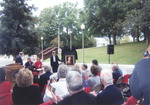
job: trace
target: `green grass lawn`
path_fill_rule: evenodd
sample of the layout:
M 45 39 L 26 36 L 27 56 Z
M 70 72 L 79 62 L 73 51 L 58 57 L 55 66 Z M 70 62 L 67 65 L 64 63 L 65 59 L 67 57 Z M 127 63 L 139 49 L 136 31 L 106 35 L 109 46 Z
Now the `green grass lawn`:
M 147 49 L 148 46 L 144 43 L 146 42 L 136 42 L 134 43 L 129 43 L 117 45 L 114 46 L 114 54 L 112 55 L 110 55 L 110 62 L 113 63 L 111 62 L 116 62 L 120 64 L 134 64 L 141 59 L 142 59 L 143 55 L 143 51 Z M 107 64 L 108 62 L 108 57 L 109 57 L 107 53 L 107 45 L 106 47 L 102 47 L 86 48 L 84 50 L 84 57 L 85 63 L 92 63 L 90 62 L 94 59 L 97 59 L 100 64 Z M 78 60 L 76 62 L 82 63 L 82 49 L 77 49 L 78 56 Z M 49 60 L 48 58 L 45 62 L 48 61 L 49 63 Z M 60 53 L 58 56 L 60 57 Z

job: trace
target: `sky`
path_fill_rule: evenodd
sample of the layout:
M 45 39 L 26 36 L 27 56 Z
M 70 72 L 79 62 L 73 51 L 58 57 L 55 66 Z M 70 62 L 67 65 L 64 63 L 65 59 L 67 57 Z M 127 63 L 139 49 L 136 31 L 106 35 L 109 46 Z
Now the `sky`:
M 62 4 L 64 2 L 78 3 L 78 8 L 82 8 L 83 6 L 83 0 L 29 0 L 28 3 L 29 5 L 33 4 L 34 6 L 38 8 L 34 13 L 33 11 L 33 15 L 39 16 L 41 11 L 45 8 L 49 7 L 53 7 L 55 5 Z
M 30 5 L 34 4 L 33 5 L 38 8 L 36 11 L 33 11 L 33 15 L 36 16 L 34 15 L 39 16 L 41 11 L 45 8 L 49 7 L 53 7 L 55 5 L 62 4 L 64 2 L 78 3 L 78 8 L 83 8 L 83 0 L 28 0 L 28 4 Z M 0 11 L 2 9 L 0 5 Z M 0 0 L 1 3 L 3 0 Z

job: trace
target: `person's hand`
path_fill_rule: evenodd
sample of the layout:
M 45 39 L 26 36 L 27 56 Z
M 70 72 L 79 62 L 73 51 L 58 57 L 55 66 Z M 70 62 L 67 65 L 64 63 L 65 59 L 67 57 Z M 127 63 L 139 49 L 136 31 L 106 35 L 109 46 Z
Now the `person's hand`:
M 53 76 L 51 83 L 52 83 L 56 82 L 55 78 Z
M 63 100 L 63 98 L 59 96 L 56 96 L 57 100 L 57 102 L 61 102 L 59 101 Z
M 87 80 L 89 79 L 89 75 L 85 74 L 84 76 L 86 81 Z
M 51 93 L 52 97 L 50 99 L 53 103 L 57 103 L 56 104 L 62 100 L 63 100 L 63 98 L 59 96 L 56 96 L 52 91 Z
M 93 91 L 88 94 L 90 94 L 96 97 L 97 95 L 98 94 L 94 91 L 96 90 Z
M 50 101 L 51 99 L 52 103 L 56 103 L 57 105 L 58 100 L 57 102 L 57 97 L 55 96 L 53 92 L 51 92 L 52 97 L 50 97 Z

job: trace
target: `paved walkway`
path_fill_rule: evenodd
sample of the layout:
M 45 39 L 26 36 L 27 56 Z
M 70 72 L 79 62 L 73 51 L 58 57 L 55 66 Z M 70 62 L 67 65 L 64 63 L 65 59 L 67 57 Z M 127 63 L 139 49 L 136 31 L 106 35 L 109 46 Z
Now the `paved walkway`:
M 124 65 L 120 64 L 119 67 L 123 72 L 124 76 L 126 74 L 131 74 L 133 72 L 134 66 L 135 65 Z M 13 59 L 11 57 L 10 59 L 0 58 L 0 67 L 2 67 L 8 64 L 14 63 Z M 99 65 L 103 68 L 101 69 L 110 69 L 111 71 L 111 64 L 101 64 Z M 45 62 L 42 64 L 46 65 L 50 65 L 50 62 Z M 91 64 L 89 63 L 87 63 L 88 67 L 89 71 L 90 70 Z M 82 63 L 78 63 L 81 65 L 82 65 Z M 25 62 L 24 63 L 25 65 Z

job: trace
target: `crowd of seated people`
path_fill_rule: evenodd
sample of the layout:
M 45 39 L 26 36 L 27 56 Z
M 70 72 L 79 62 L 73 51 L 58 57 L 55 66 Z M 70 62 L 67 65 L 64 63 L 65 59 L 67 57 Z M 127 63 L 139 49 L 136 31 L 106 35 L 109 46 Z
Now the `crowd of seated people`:
M 119 64 L 113 63 L 112 66 L 112 70 L 102 69 L 98 64 L 97 60 L 92 60 L 92 65 L 89 70 L 87 64 L 82 64 L 80 67 L 80 64 L 75 64 L 74 67 L 68 67 L 67 65 L 63 64 L 59 65 L 58 70 L 56 73 L 52 73 L 51 67 L 49 66 L 44 66 L 43 71 L 42 73 L 38 73 L 37 79 L 39 79 L 35 82 L 33 70 L 31 70 L 29 66 L 33 65 L 34 64 L 29 57 L 27 64 L 26 62 L 26 67 L 20 70 L 19 71 L 16 77 L 16 84 L 13 89 L 12 91 L 11 88 L 10 82 L 6 81 L 5 80 L 5 71 L 4 69 L 0 69 L 0 105 L 54 105 L 106 105 L 120 105 L 124 103 L 125 104 L 124 101 L 127 101 L 126 105 L 130 105 L 130 103 L 135 104 L 139 100 L 136 100 L 132 95 L 128 100 L 128 101 L 124 99 L 124 97 L 122 93 L 121 95 L 122 90 L 114 85 L 119 78 L 124 75 L 123 74 L 121 70 L 118 65 Z M 102 88 L 100 92 L 90 91 L 94 86 L 101 84 L 102 84 Z M 130 76 L 129 73 L 122 81 L 123 84 L 128 84 L 128 80 Z M 43 67 L 42 63 L 39 58 L 38 61 L 41 67 Z M 88 88 L 88 93 L 87 91 Z M 5 97 L 3 96 L 6 95 Z

